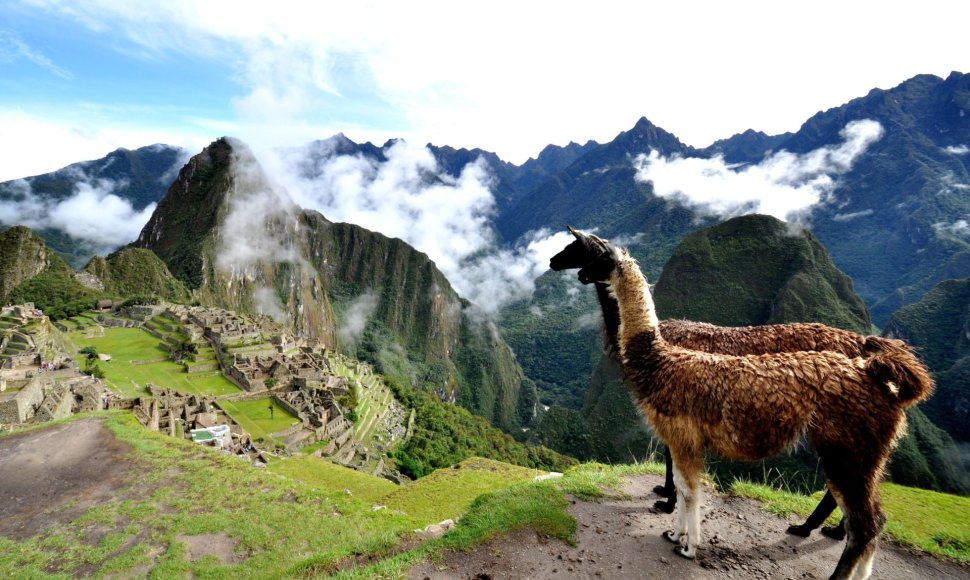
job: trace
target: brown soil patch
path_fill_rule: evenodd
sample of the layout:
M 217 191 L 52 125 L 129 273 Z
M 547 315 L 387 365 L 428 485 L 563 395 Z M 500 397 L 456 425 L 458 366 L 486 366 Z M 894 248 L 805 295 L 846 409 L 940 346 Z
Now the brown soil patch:
M 816 533 L 804 539 L 784 533 L 790 522 L 762 511 L 756 501 L 718 495 L 706 490 L 701 512 L 703 541 L 696 561 L 687 560 L 673 553 L 671 544 L 660 536 L 663 531 L 673 527 L 673 515 L 654 513 L 649 506 L 659 498 L 650 491 L 663 480 L 658 476 L 642 475 L 626 479 L 624 490 L 631 499 L 609 499 L 598 502 L 575 501 L 568 511 L 578 522 L 575 548 L 557 540 L 542 537 L 532 530 L 520 530 L 466 553 L 447 553 L 442 562 L 423 564 L 412 569 L 408 578 L 423 579 L 589 578 L 595 579 L 666 578 L 715 579 L 794 579 L 827 578 L 834 569 L 843 545 Z M 877 552 L 872 579 L 920 578 L 925 579 L 970 579 L 970 567 L 912 553 L 882 540 Z
M 115 438 L 112 432 L 96 420 L 81 420 L 46 429 L 0 438 L 0 536 L 23 540 L 51 527 L 71 520 L 92 506 L 115 497 L 119 491 L 130 484 L 130 463 L 127 458 L 128 446 Z
M 237 540 L 223 533 L 216 534 L 205 534 L 190 536 L 180 535 L 175 538 L 186 545 L 188 561 L 195 561 L 207 556 L 215 556 L 221 564 L 230 564 L 237 563 L 245 559 L 245 555 L 237 553 Z

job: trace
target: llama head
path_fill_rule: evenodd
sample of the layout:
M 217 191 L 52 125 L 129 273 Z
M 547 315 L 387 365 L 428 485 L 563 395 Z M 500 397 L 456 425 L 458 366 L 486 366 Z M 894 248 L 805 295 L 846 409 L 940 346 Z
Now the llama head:
M 609 283 L 614 272 L 620 263 L 624 260 L 629 258 L 628 252 L 624 249 L 619 248 L 607 242 L 603 242 L 603 251 L 581 269 L 578 273 L 579 281 L 584 284 L 597 283 Z
M 554 271 L 582 268 L 587 265 L 606 252 L 605 244 L 609 243 L 596 236 L 584 234 L 567 225 L 567 229 L 576 239 L 557 254 L 550 259 L 550 268 Z

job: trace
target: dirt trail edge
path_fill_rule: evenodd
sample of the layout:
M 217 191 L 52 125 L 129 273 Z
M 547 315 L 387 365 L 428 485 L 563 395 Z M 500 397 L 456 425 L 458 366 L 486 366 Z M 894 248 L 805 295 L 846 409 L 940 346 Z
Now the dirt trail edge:
M 520 530 L 466 553 L 448 553 L 442 562 L 422 564 L 411 569 L 409 579 L 495 579 L 554 578 L 627 579 L 631 578 L 748 579 L 794 579 L 827 578 L 834 569 L 843 545 L 814 532 L 809 538 L 800 538 L 784 533 L 790 522 L 762 511 L 756 501 L 721 495 L 705 490 L 701 511 L 703 540 L 696 561 L 689 561 L 673 553 L 671 543 L 661 537 L 663 531 L 672 527 L 673 515 L 653 513 L 650 506 L 659 498 L 650 490 L 663 481 L 659 476 L 637 475 L 625 479 L 623 490 L 631 499 L 608 499 L 598 502 L 575 501 L 568 511 L 578 522 L 576 547 L 572 547 L 558 540 L 541 537 L 532 530 Z M 970 567 L 905 550 L 883 539 L 878 546 L 872 579 L 970 579 Z

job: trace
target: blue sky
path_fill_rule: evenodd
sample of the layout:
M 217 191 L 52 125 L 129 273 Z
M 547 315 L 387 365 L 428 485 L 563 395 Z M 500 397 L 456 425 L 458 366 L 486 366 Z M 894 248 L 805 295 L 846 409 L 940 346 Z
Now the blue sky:
M 294 145 L 342 132 L 357 142 L 403 138 L 412 143 L 484 148 L 518 164 L 550 144 L 609 140 L 644 116 L 691 145 L 703 146 L 751 127 L 772 134 L 794 130 L 816 111 L 838 106 L 875 88 L 890 88 L 918 73 L 970 72 L 970 53 L 965 44 L 970 5 L 960 2 L 679 2 L 675 3 L 581 2 L 264 2 L 228 1 L 8 0 L 0 4 L 0 181 L 45 172 L 79 160 L 101 157 L 113 149 L 163 142 L 198 150 L 217 136 L 234 135 L 259 146 Z

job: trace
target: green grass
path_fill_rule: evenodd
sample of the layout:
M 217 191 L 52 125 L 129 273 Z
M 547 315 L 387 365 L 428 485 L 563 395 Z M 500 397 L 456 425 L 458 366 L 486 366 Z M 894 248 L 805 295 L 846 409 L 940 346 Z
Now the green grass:
M 531 480 L 546 472 L 481 458 L 470 458 L 451 468 L 440 469 L 427 476 L 402 486 L 381 501 L 390 509 L 399 510 L 410 516 L 417 527 L 423 527 L 431 523 L 436 523 L 464 512 L 478 496 L 507 486 L 512 483 Z
M 336 490 L 349 490 L 352 496 L 368 503 L 380 502 L 382 498 L 398 489 L 397 485 L 385 479 L 344 467 L 323 459 L 306 455 L 298 455 L 273 461 L 268 465 L 269 472 L 281 474 L 295 481 L 299 481 L 313 487 Z
M 85 332 L 69 332 L 68 336 L 79 348 L 94 346 L 100 354 L 111 354 L 112 361 L 98 363 L 105 372 L 105 379 L 110 387 L 123 396 L 135 397 L 145 394 L 142 388 L 150 382 L 162 387 L 172 388 L 182 393 L 216 396 L 239 393 L 240 389 L 223 376 L 194 377 L 184 372 L 184 367 L 167 359 L 168 353 L 158 346 L 159 339 L 140 328 L 107 328 L 103 337 L 88 338 Z M 167 360 L 142 364 L 131 364 L 135 361 L 159 360 Z
M 247 401 L 219 401 L 219 406 L 246 430 L 253 439 L 268 439 L 271 434 L 285 429 L 300 422 L 298 418 L 291 414 L 271 397 L 266 397 Z M 271 406 L 274 412 L 268 411 Z
M 129 454 L 133 475 L 130 485 L 65 524 L 54 526 L 23 542 L 0 537 L 0 578 L 77 577 L 82 569 L 97 577 L 111 573 L 125 578 L 139 566 L 147 566 L 150 578 L 189 577 L 290 578 L 306 567 L 304 562 L 310 559 L 319 570 L 326 570 L 357 554 L 382 554 L 399 541 L 400 535 L 410 529 L 408 520 L 388 510 L 370 511 L 370 503 L 336 490 L 313 487 L 279 474 L 253 468 L 249 464 L 186 441 L 146 431 L 127 413 L 112 413 L 104 421 L 131 450 Z M 237 542 L 237 551 L 249 555 L 241 563 L 222 566 L 211 557 L 189 563 L 184 545 L 177 535 L 225 534 Z M 87 541 L 91 529 L 110 530 L 100 541 Z
M 892 484 L 884 483 L 881 487 L 881 494 L 884 510 L 887 516 L 885 535 L 903 545 L 921 550 L 934 555 L 947 557 L 970 564 L 970 498 Z M 752 483 L 737 481 L 730 487 L 731 494 L 760 500 L 765 511 L 787 517 L 793 513 L 805 517 L 812 512 L 821 497 L 822 491 L 810 497 L 791 493 Z M 842 515 L 837 511 L 828 521 L 835 524 Z

